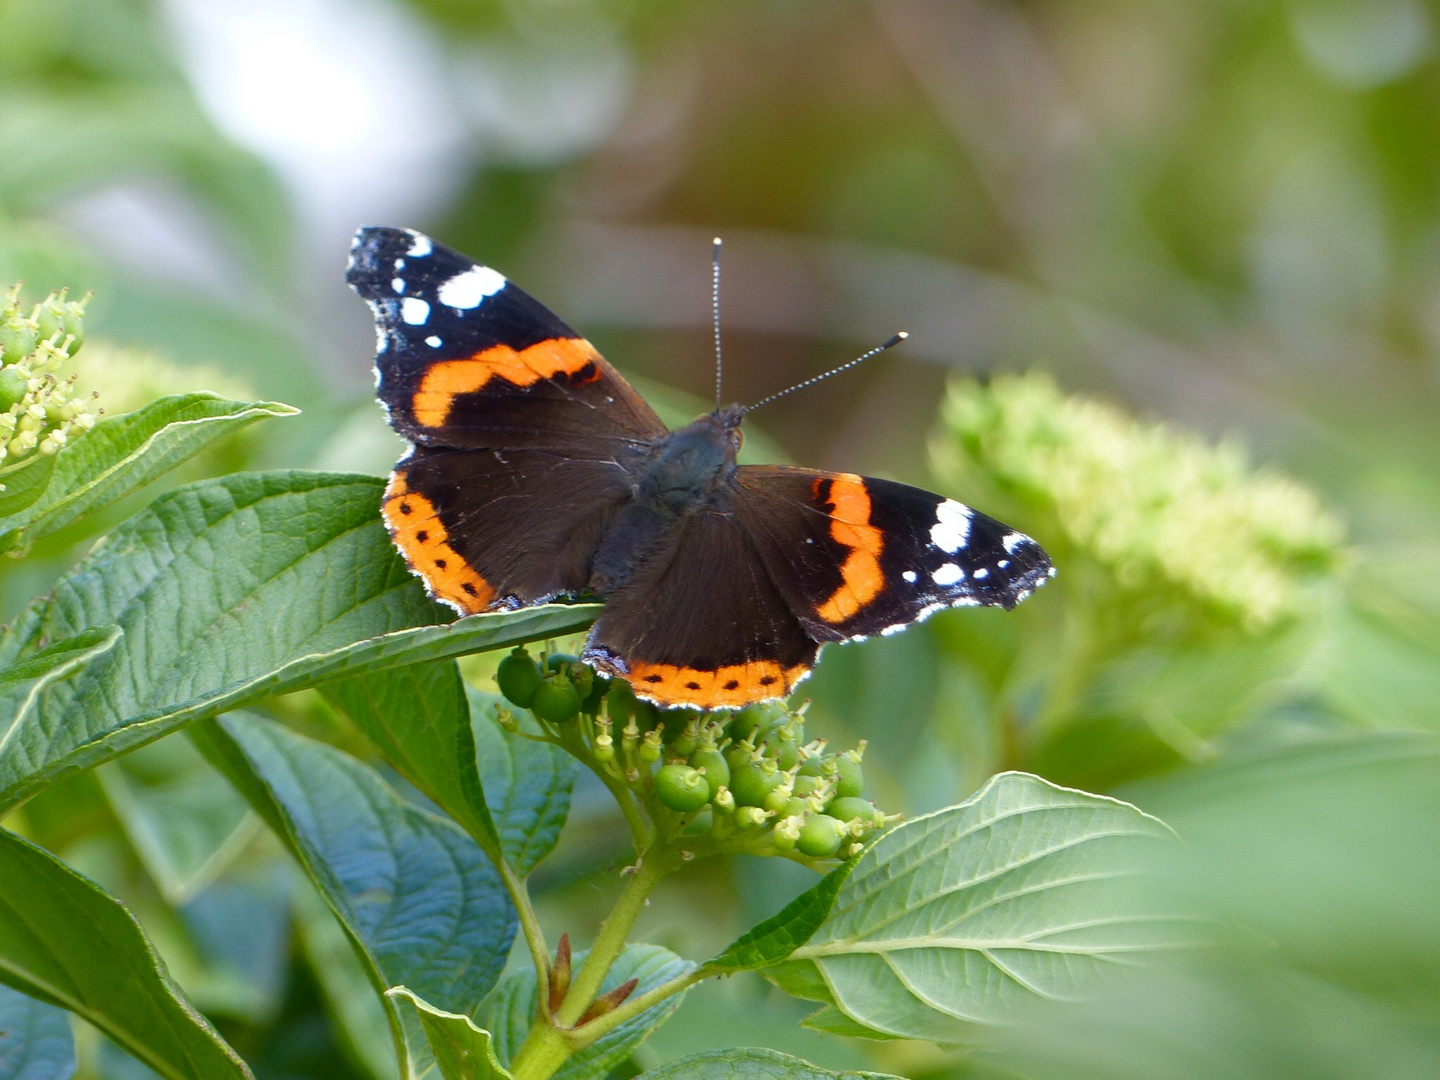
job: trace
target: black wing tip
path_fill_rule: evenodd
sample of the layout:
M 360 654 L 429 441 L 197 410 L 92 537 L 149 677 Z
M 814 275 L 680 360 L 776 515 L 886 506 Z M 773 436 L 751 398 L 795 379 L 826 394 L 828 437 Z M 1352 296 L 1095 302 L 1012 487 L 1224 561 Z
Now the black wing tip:
M 389 284 L 395 274 L 396 262 L 401 259 L 429 256 L 440 246 L 424 233 L 414 229 L 385 226 L 360 226 L 353 235 L 345 278 L 348 284 L 366 300 L 390 295 Z

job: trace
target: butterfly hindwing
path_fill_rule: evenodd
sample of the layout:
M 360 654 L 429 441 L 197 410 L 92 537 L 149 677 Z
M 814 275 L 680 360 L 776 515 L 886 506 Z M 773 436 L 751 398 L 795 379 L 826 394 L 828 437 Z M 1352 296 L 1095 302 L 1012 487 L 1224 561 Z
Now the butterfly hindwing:
M 786 696 L 813 666 L 818 646 L 805 632 L 737 518 L 727 511 L 724 502 L 690 516 L 630 581 L 607 597 L 606 608 L 592 629 L 583 657 L 604 672 L 628 678 L 637 694 L 668 706 L 685 705 L 701 708 L 735 708 L 757 700 Z
M 1052 574 L 1049 559 L 1035 541 L 962 504 L 911 486 L 871 478 L 778 466 L 740 466 L 731 477 L 736 515 L 759 547 L 781 591 L 811 637 L 820 642 L 839 641 L 896 631 L 943 607 L 989 605 L 1012 608 Z
M 667 429 L 651 409 L 583 337 L 504 276 L 413 230 L 371 227 L 358 231 L 346 279 L 373 309 L 378 327 L 377 392 L 397 433 L 419 445 L 457 447 L 534 447 L 603 455 L 607 442 L 637 444 L 664 434 Z
M 486 450 L 417 447 L 393 472 L 381 510 L 392 537 L 412 569 L 424 580 L 432 596 L 466 615 L 497 608 L 513 609 L 584 591 L 593 553 L 616 508 L 631 496 L 620 470 L 594 461 L 530 449 Z

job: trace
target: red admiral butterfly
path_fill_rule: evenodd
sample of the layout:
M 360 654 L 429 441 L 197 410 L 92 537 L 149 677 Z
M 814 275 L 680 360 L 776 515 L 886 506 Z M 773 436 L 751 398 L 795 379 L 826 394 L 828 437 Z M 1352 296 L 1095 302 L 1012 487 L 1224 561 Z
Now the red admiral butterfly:
M 599 671 L 629 680 L 637 694 L 664 705 L 727 708 L 786 695 L 811 671 L 821 645 L 897 631 L 945 606 L 1017 604 L 1054 573 L 1047 555 L 1033 540 L 955 501 L 895 482 L 791 467 L 736 465 L 745 409 L 728 405 L 673 432 L 591 344 L 502 275 L 410 229 L 363 228 L 354 241 L 346 280 L 373 309 L 378 329 L 377 392 L 394 430 L 412 444 L 391 475 L 381 511 L 397 547 L 434 598 L 465 614 L 517 608 L 590 593 L 606 601 L 582 654 Z

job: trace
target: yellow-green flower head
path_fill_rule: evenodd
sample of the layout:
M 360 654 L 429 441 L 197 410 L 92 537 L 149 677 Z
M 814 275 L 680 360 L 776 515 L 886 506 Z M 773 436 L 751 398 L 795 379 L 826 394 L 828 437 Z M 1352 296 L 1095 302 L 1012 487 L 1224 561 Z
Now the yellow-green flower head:
M 244 383 L 215 368 L 199 365 L 178 365 L 143 350 L 96 339 L 75 360 L 74 365 L 83 384 L 98 393 L 108 413 L 116 414 L 134 411 L 163 396 L 205 390 L 236 400 L 252 400 L 252 390 Z
M 1342 526 L 1306 487 L 1271 471 L 1252 469 L 1242 448 L 1228 442 L 1216 445 L 1158 423 L 1142 423 L 1109 403 L 1063 394 L 1047 374 L 996 378 L 986 386 L 968 379 L 951 385 L 942 411 L 943 428 L 931 448 L 936 471 L 958 488 L 983 482 L 1049 521 L 1076 548 L 1109 569 L 1124 590 L 1173 586 L 1208 608 L 1217 609 L 1254 631 L 1266 629 L 1297 609 L 1305 578 L 1336 563 L 1343 538 Z
M 59 370 L 79 352 L 85 337 L 83 316 L 88 297 L 78 302 L 67 300 L 65 291 L 55 292 L 28 310 L 20 306 L 19 283 L 0 294 L 0 473 L 9 472 L 42 456 L 54 455 L 94 425 L 96 416 L 91 408 L 92 398 L 76 389 L 77 376 L 62 377 Z

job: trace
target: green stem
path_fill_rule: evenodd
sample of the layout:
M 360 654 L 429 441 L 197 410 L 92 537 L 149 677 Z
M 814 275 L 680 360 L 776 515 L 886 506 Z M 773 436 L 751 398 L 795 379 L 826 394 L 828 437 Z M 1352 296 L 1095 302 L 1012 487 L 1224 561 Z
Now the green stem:
M 549 950 L 529 897 L 525 882 L 519 878 L 502 857 L 495 859 L 496 867 L 517 911 L 518 917 L 537 974 L 538 986 L 545 987 L 548 983 L 550 967 Z M 541 1002 L 546 1000 L 542 993 Z
M 715 973 L 702 966 L 652 989 L 643 994 L 629 999 L 613 1010 L 567 1033 L 566 1038 L 573 1050 L 577 1051 L 591 1045 L 601 1037 L 669 997 L 681 992 Z
M 548 1080 L 564 1063 L 573 1052 L 560 1031 L 543 1021 L 537 1021 L 531 1028 L 524 1042 L 512 1061 L 510 1071 L 513 1080 Z
M 670 869 L 668 854 L 657 845 L 644 853 L 632 877 L 613 909 L 602 924 L 555 1017 L 556 1025 L 566 1027 L 573 1026 L 598 993 L 605 976 L 625 945 L 630 931 L 655 885 Z

